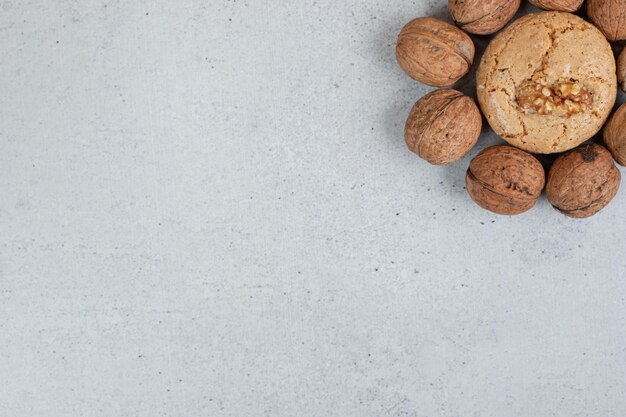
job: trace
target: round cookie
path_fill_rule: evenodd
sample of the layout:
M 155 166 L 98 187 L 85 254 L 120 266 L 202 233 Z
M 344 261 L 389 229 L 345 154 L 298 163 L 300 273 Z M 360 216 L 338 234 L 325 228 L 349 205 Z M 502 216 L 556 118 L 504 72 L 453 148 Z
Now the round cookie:
M 525 16 L 513 23 L 492 40 L 484 54 L 477 72 L 477 93 L 479 103 L 490 125 L 496 133 L 512 145 L 530 152 L 545 154 L 562 152 L 573 148 L 592 137 L 599 131 L 609 115 L 615 102 L 617 93 L 616 64 L 610 45 L 600 31 L 591 24 L 572 14 L 560 12 L 544 12 Z

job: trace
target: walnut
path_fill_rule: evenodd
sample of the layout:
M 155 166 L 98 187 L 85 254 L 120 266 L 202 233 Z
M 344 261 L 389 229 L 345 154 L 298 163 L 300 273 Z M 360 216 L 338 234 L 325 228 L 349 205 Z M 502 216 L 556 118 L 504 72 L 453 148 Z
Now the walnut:
M 609 122 L 605 125 L 603 133 L 604 141 L 616 161 L 622 166 L 626 166 L 626 104 L 622 104 L 609 120 Z
M 540 162 L 530 154 L 513 147 L 500 145 L 487 148 L 478 154 L 472 161 L 466 173 L 466 188 L 472 199 L 480 206 L 497 214 L 510 215 L 523 213 L 533 207 L 540 196 L 545 184 L 545 172 Z
M 601 30 L 609 41 L 626 40 L 626 26 L 624 22 L 626 19 L 626 0 L 588 0 L 587 5 L 587 14 L 590 21 Z
M 546 10 L 568 12 L 574 12 L 578 10 L 583 5 L 584 0 L 529 0 L 530 3 L 539 8 Z
M 452 85 L 468 73 L 473 63 L 475 52 L 475 47 L 470 37 L 455 26 L 437 19 L 425 17 L 415 19 L 406 25 L 399 34 L 396 51 L 397 60 L 402 69 L 411 77 L 416 80 L 432 86 L 443 87 Z
M 455 23 L 464 30 L 473 34 L 482 35 L 493 34 L 505 26 L 513 17 L 519 8 L 522 0 L 448 0 L 449 10 Z
M 561 117 L 568 117 L 586 110 L 593 102 L 591 93 L 579 84 L 571 81 L 559 83 L 554 86 L 548 86 L 544 83 L 529 81 L 522 84 L 518 87 L 516 95 L 518 104 L 527 114 L 532 113 L 537 113 L 543 115 L 553 115 Z
M 620 185 L 621 175 L 614 163 L 610 152 L 602 146 L 595 144 L 587 144 L 579 147 L 558 158 L 549 171 L 546 190 L 548 199 L 554 208 L 567 216 L 575 218 L 584 218 L 594 215 L 606 206 L 616 194 Z
M 617 74 L 618 82 L 622 90 L 626 92 L 626 46 L 621 52 L 618 58 L 617 63 Z
M 465 156 L 476 143 L 482 129 L 482 119 L 480 111 L 472 99 L 455 90 L 445 89 L 432 92 L 416 102 L 407 120 L 405 130 L 405 138 L 407 146 L 416 154 L 430 163 L 437 165 L 448 164 L 458 160 Z

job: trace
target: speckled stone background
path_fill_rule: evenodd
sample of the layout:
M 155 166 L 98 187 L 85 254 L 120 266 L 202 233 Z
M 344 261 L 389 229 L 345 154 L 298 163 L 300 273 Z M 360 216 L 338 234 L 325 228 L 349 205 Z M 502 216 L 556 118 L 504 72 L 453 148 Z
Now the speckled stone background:
M 450 167 L 431 167 L 410 153 L 403 144 L 403 122 L 413 102 L 430 90 L 406 77 L 394 62 L 394 38 L 404 23 L 420 14 L 446 18 L 445 1 L 314 1 L 0 0 L 0 191 L 0 417 L 103 416 L 251 416 L 410 416 L 415 417 L 626 416 L 626 189 L 601 215 L 581 222 L 562 217 L 542 198 L 535 209 L 520 217 L 500 217 L 478 209 L 464 193 L 464 174 L 472 154 L 498 140 L 487 132 L 471 155 Z M 469 94 L 474 89 L 469 80 L 458 87 Z

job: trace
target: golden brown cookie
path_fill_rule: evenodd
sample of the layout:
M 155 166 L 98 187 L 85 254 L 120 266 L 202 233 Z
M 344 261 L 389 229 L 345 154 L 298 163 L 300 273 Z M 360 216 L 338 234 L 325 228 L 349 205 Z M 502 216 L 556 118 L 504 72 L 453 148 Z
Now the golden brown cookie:
M 489 123 L 495 132 L 511 144 L 527 151 L 544 154 L 562 152 L 573 148 L 595 135 L 599 131 L 609 115 L 616 99 L 617 92 L 616 65 L 611 47 L 601 32 L 592 25 L 575 15 L 561 12 L 545 12 L 528 15 L 519 19 L 504 30 L 490 43 L 481 61 L 477 74 L 477 92 L 480 105 Z

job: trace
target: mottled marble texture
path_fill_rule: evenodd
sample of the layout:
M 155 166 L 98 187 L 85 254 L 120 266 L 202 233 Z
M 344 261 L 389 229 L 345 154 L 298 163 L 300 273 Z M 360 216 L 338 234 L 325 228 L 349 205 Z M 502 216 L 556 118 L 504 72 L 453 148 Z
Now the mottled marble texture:
M 430 90 L 406 77 L 394 62 L 395 35 L 406 22 L 419 15 L 446 17 L 445 1 L 330 1 L 0 0 L 0 275 L 0 416 L 75 416 L 384 417 L 623 416 L 626 409 L 626 263 L 624 253 L 626 190 L 598 217 L 578 222 L 561 216 L 542 198 L 535 209 L 520 217 L 499 217 L 479 209 L 464 192 L 464 173 L 472 156 L 497 139 L 487 131 L 469 157 L 449 167 L 431 167 L 406 150 L 401 130 L 413 102 Z M 472 93 L 471 80 L 458 87 Z

